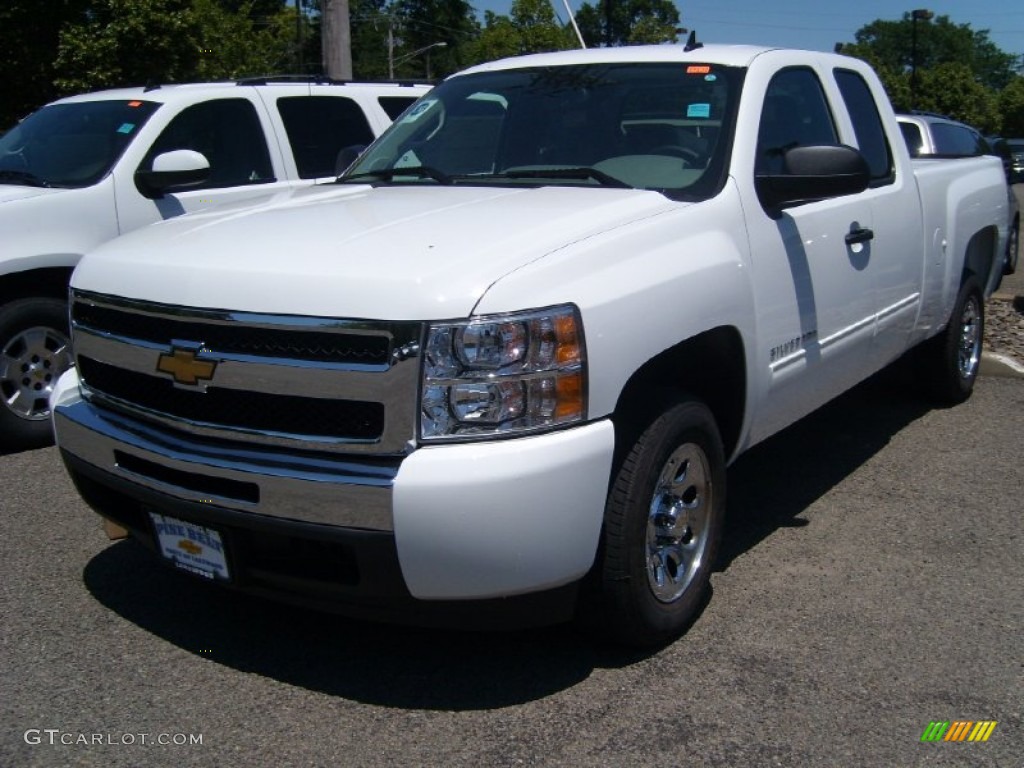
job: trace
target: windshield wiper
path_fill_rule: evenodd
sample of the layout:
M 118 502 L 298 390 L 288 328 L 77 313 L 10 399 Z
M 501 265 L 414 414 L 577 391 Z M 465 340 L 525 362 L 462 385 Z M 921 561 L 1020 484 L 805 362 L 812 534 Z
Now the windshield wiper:
M 27 171 L 0 169 L 0 181 L 4 181 L 11 182 L 28 186 L 43 187 L 48 187 L 51 185 L 44 180 Z
M 593 167 L 579 166 L 581 167 L 567 167 L 547 169 L 534 169 L 510 170 L 493 176 L 514 179 L 578 179 L 582 180 L 593 179 L 603 186 L 619 188 L 631 188 L 630 185 Z
M 419 166 L 399 167 L 365 172 L 339 177 L 336 182 L 342 183 L 372 179 L 378 179 L 389 182 L 398 176 L 413 176 L 432 179 L 442 184 L 448 185 L 452 183 L 452 178 L 440 171 L 429 166 Z

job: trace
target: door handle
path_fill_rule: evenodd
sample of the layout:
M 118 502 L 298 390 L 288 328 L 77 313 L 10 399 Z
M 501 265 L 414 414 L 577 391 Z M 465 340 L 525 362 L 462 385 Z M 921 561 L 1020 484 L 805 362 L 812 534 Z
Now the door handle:
M 852 245 L 869 241 L 873 239 L 874 235 L 873 231 L 869 228 L 864 228 L 856 227 L 851 229 L 849 233 L 845 235 L 845 243 L 848 245 Z

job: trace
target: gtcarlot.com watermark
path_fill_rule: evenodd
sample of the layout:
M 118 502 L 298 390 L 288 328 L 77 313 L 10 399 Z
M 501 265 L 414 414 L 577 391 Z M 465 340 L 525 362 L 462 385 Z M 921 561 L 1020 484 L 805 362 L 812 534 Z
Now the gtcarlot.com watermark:
M 203 744 L 203 734 L 183 733 L 134 733 L 126 732 L 88 733 L 49 728 L 42 729 L 32 728 L 25 731 L 23 737 L 26 744 L 34 745 L 97 746 L 195 746 Z

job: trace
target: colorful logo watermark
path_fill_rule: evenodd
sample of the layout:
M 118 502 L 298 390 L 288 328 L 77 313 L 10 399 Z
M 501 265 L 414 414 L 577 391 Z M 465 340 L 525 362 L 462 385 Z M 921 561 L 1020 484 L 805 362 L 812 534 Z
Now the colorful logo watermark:
M 988 740 L 997 725 L 997 721 L 989 721 L 933 721 L 928 724 L 920 738 L 920 742 L 937 742 L 941 741 L 952 742 L 984 742 Z

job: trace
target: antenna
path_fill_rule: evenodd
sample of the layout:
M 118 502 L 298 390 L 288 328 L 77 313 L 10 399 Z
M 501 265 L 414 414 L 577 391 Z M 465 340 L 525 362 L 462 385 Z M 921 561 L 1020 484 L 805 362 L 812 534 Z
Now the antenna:
M 690 32 L 687 42 L 684 47 L 684 52 L 690 52 L 699 49 L 703 47 L 703 43 L 696 41 L 696 31 L 694 30 Z
M 574 15 L 569 5 L 568 0 L 562 0 L 569 19 L 582 49 L 586 49 L 587 47 L 585 42 L 579 29 Z

